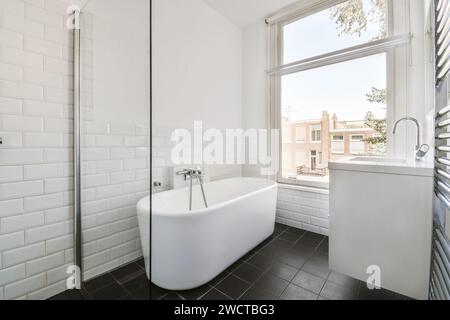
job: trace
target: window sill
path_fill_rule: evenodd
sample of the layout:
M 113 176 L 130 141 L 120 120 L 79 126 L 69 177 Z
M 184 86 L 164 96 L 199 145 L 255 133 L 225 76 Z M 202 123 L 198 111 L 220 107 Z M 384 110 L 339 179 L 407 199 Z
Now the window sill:
M 287 179 L 282 177 L 278 177 L 277 181 L 281 188 L 295 189 L 305 191 L 309 191 L 313 190 L 316 192 L 325 192 L 325 194 L 328 194 L 329 186 L 329 179 L 319 180 L 301 180 Z

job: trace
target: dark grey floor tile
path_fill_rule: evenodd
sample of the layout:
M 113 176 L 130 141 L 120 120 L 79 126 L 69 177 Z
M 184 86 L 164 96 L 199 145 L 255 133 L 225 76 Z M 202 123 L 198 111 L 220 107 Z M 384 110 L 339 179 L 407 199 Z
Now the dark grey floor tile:
M 209 285 L 212 287 L 216 286 L 218 284 L 226 278 L 229 274 L 227 271 L 225 271 L 223 272 L 215 278 L 209 282 Z
M 244 261 L 244 262 L 249 260 L 253 255 L 257 253 L 256 251 L 251 251 L 249 252 L 240 259 L 240 260 Z
M 109 273 L 91 280 L 85 283 L 85 289 L 91 294 L 105 287 L 114 283 L 115 283 L 115 279 Z
M 322 240 L 317 239 L 313 239 L 305 236 L 302 237 L 295 243 L 304 246 L 310 247 L 315 249 L 320 245 L 321 241 Z
M 235 262 L 230 266 L 226 269 L 226 272 L 231 273 L 240 267 L 244 262 L 243 260 L 239 260 Z
M 149 287 L 150 283 L 146 275 L 147 274 L 143 274 L 139 276 L 124 283 L 122 283 L 122 286 L 128 291 L 133 291 L 146 285 L 147 287 L 148 285 Z
M 346 287 L 353 289 L 358 288 L 360 282 L 357 280 L 348 276 L 332 271 L 330 275 L 329 276 L 328 281 L 330 281 L 341 286 Z
M 282 232 L 288 229 L 289 229 L 289 227 L 285 225 L 277 223 L 275 225 L 275 230 L 278 231 Z
M 208 292 L 211 288 L 209 285 L 205 285 L 191 290 L 182 291 L 178 291 L 178 295 L 179 295 L 186 300 L 190 300 L 191 301 L 196 300 L 200 298 Z
M 203 296 L 200 300 L 204 300 L 221 301 L 226 301 L 231 299 L 222 293 L 214 289 L 211 289 L 207 294 Z
M 121 286 L 117 283 L 114 283 L 110 285 L 91 294 L 92 299 L 97 300 L 118 300 L 128 294 L 126 290 Z
M 266 256 L 259 254 L 257 254 L 251 258 L 248 262 L 250 264 L 256 267 L 262 271 L 264 272 L 270 269 L 270 268 L 274 263 L 275 261 L 272 259 Z
M 293 251 L 299 256 L 300 256 L 306 259 L 310 259 L 315 253 L 316 252 L 315 248 L 309 246 L 305 246 L 299 243 L 297 243 L 290 249 Z
M 67 290 L 49 299 L 50 300 L 85 300 L 80 291 L 76 290 Z
M 307 232 L 304 230 L 292 227 L 290 227 L 286 230 L 289 231 L 291 233 L 295 233 L 299 235 L 300 236 L 302 236 Z
M 277 237 L 283 232 L 285 231 L 282 231 L 275 229 L 273 234 L 272 235 L 273 237 Z
M 396 296 L 397 295 L 393 292 L 388 290 L 382 289 L 371 289 L 367 288 L 367 284 L 363 282 L 360 282 L 359 291 L 358 289 L 357 299 L 360 300 L 395 300 Z
M 278 297 L 277 297 L 270 292 L 263 289 L 259 287 L 251 287 L 239 300 L 251 301 L 254 300 L 266 300 L 270 301 L 277 300 Z
M 144 291 L 151 292 L 151 299 L 154 300 L 158 300 L 163 296 L 169 292 L 168 290 L 159 287 L 154 284 L 150 284 L 151 288 L 150 291 L 148 286 L 145 286 L 144 289 L 146 290 L 142 290 L 142 288 L 138 288 L 138 289 L 131 291 L 134 292 L 141 290 Z
M 321 251 L 316 251 L 313 256 L 312 259 L 314 259 L 322 262 L 328 265 L 329 263 L 329 257 L 328 253 L 320 252 Z
M 290 232 L 289 230 L 282 233 L 278 236 L 279 239 L 290 242 L 295 242 L 300 239 L 301 235 L 301 234 L 293 232 Z
M 325 253 L 329 253 L 329 247 L 328 238 L 327 238 L 325 239 L 321 242 L 321 243 L 318 248 L 318 251 Z
M 286 264 L 298 269 L 302 268 L 303 266 L 307 261 L 307 259 L 298 254 L 296 251 L 292 250 L 288 250 L 282 254 L 278 260 Z
M 294 284 L 314 293 L 317 295 L 320 294 L 321 291 L 326 281 L 326 280 L 308 273 L 303 271 L 300 271 L 296 276 L 292 282 Z
M 318 234 L 310 232 L 305 232 L 304 237 L 309 238 L 315 240 L 321 241 L 326 238 L 325 237 L 325 236 Z
M 266 274 L 258 280 L 254 285 L 254 288 L 263 292 L 267 292 L 269 293 L 276 298 L 278 298 L 283 292 L 289 284 L 289 282 L 280 278 L 277 277 L 271 274 Z
M 163 297 L 164 295 L 158 297 L 153 294 L 154 290 L 152 286 L 151 291 L 150 288 L 146 286 L 143 287 L 138 289 L 131 292 L 131 294 L 134 298 L 136 300 L 150 300 L 150 291 L 152 292 L 151 299 L 153 300 L 157 300 Z
M 273 247 L 280 249 L 288 249 L 292 247 L 294 243 L 294 241 L 287 241 L 283 239 L 279 238 L 273 240 L 268 244 L 271 245 Z
M 276 261 L 269 270 L 269 273 L 287 281 L 292 281 L 298 271 L 298 269 L 278 261 Z
M 172 301 L 183 300 L 181 297 L 174 293 L 170 293 L 168 294 L 167 294 L 160 299 L 161 300 L 168 300 Z
M 250 284 L 240 279 L 233 275 L 230 275 L 226 278 L 216 286 L 216 289 L 227 295 L 229 297 L 233 299 L 238 299 L 250 286 Z
M 262 271 L 251 265 L 247 263 L 243 263 L 238 269 L 233 272 L 234 275 L 246 281 L 251 284 L 253 283 L 260 278 L 263 273 Z
M 145 263 L 144 259 L 141 259 L 139 260 L 134 263 L 138 264 L 141 268 L 145 270 Z
M 404 301 L 415 301 L 415 299 L 410 297 L 405 296 L 400 294 L 395 293 L 393 299 L 393 300 Z
M 330 271 L 329 267 L 328 262 L 320 259 L 313 258 L 306 262 L 307 263 L 303 266 L 302 270 L 309 273 L 324 279 L 327 279 L 331 271 Z
M 120 283 L 124 283 L 129 281 L 145 273 L 145 272 L 139 265 L 135 263 L 132 263 L 128 265 L 114 271 L 110 274 Z
M 290 284 L 283 293 L 280 298 L 280 300 L 316 300 L 318 296 L 318 295 L 299 287 L 293 284 Z
M 259 253 L 273 260 L 278 260 L 285 251 L 287 251 L 287 249 L 282 249 L 275 247 L 270 244 L 269 245 L 262 249 Z
M 324 286 L 324 287 L 321 292 L 320 295 L 331 300 L 355 300 L 356 298 L 357 293 L 357 289 L 352 289 L 341 286 L 329 281 L 327 281 Z
M 275 236 L 271 236 L 265 240 L 257 246 L 250 251 L 249 254 L 254 255 L 256 253 L 257 253 L 274 240 L 277 238 Z
M 116 300 L 130 301 L 128 300 L 135 300 L 130 294 L 126 294 L 126 295 Z

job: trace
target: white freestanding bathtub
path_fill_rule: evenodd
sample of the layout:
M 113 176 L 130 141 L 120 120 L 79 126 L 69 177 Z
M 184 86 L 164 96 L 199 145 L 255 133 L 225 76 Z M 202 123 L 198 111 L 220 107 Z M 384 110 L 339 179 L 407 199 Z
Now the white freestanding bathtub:
M 152 240 L 151 279 L 154 284 L 169 290 L 186 290 L 196 288 L 209 282 L 235 262 L 274 233 L 277 192 L 277 183 L 268 180 L 249 178 L 235 178 L 208 183 L 204 185 L 209 208 L 205 209 L 199 185 L 193 187 L 193 211 L 188 211 L 189 189 L 185 188 L 152 195 Z M 150 217 L 149 196 L 139 202 L 137 207 L 141 238 L 148 278 L 150 278 L 149 265 L 149 221 Z

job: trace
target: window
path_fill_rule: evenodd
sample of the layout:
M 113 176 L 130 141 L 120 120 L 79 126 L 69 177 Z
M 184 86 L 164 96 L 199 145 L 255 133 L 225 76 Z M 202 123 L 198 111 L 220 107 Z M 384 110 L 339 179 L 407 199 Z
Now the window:
M 286 64 L 354 46 L 386 38 L 387 34 L 387 9 L 386 1 L 377 1 L 378 6 L 371 5 L 376 2 L 371 0 L 356 1 L 352 0 L 334 6 L 330 8 L 310 15 L 283 26 L 283 63 Z M 314 32 L 310 30 L 320 30 L 320 37 Z M 314 45 L 301 45 L 305 43 L 314 43 Z M 352 11 L 356 13 L 352 15 L 348 13 Z
M 269 47 L 269 68 L 271 116 L 275 119 L 274 126 L 283 132 L 297 124 L 295 145 L 282 143 L 282 157 L 286 156 L 292 161 L 283 161 L 278 180 L 282 183 L 293 183 L 316 187 L 328 187 L 329 176 L 328 163 L 346 157 L 364 154 L 368 156 L 386 155 L 392 137 L 387 128 L 392 121 L 389 117 L 395 113 L 390 108 L 395 94 L 404 94 L 404 92 L 393 92 L 394 81 L 404 81 L 404 75 L 394 75 L 394 66 L 397 60 L 394 48 L 405 47 L 409 40 L 408 32 L 392 24 L 394 7 L 396 11 L 405 10 L 402 6 L 391 0 L 366 0 L 354 1 L 318 0 L 310 6 L 304 6 L 294 12 L 287 13 L 285 20 L 281 15 L 269 20 L 271 43 Z M 305 138 L 304 127 L 308 128 L 309 139 Z M 309 157 L 296 157 L 295 154 L 309 154 Z M 383 139 L 371 139 L 380 135 Z
M 332 138 L 331 146 L 331 150 L 332 154 L 344 154 L 345 152 L 345 146 L 344 135 L 333 135 Z
M 310 167 L 311 171 L 315 171 L 317 168 L 317 161 L 318 163 L 317 155 L 317 151 L 311 151 L 311 155 L 310 158 L 311 162 L 310 163 Z
M 321 141 L 321 127 L 319 126 L 315 126 L 310 128 L 311 136 L 311 143 L 320 143 Z
M 364 135 L 352 135 L 350 140 L 350 153 L 353 155 L 357 155 L 364 154 L 366 150 L 366 144 L 364 141 Z

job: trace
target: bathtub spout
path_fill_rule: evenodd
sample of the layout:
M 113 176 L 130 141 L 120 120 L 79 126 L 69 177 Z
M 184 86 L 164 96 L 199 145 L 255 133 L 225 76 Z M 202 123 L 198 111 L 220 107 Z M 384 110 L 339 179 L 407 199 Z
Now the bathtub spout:
M 204 202 L 206 208 L 208 208 L 208 204 L 207 202 L 205 193 L 203 184 L 203 180 L 202 176 L 199 175 L 197 176 L 201 189 Z
M 176 175 L 184 176 L 185 182 L 189 176 L 189 211 L 192 211 L 193 199 L 193 178 L 197 178 L 198 181 L 200 186 L 203 198 L 204 203 L 206 208 L 208 208 L 208 204 L 206 198 L 205 192 L 203 184 L 203 178 L 204 174 L 202 170 L 200 169 L 186 169 L 175 173 L 177 174 Z

